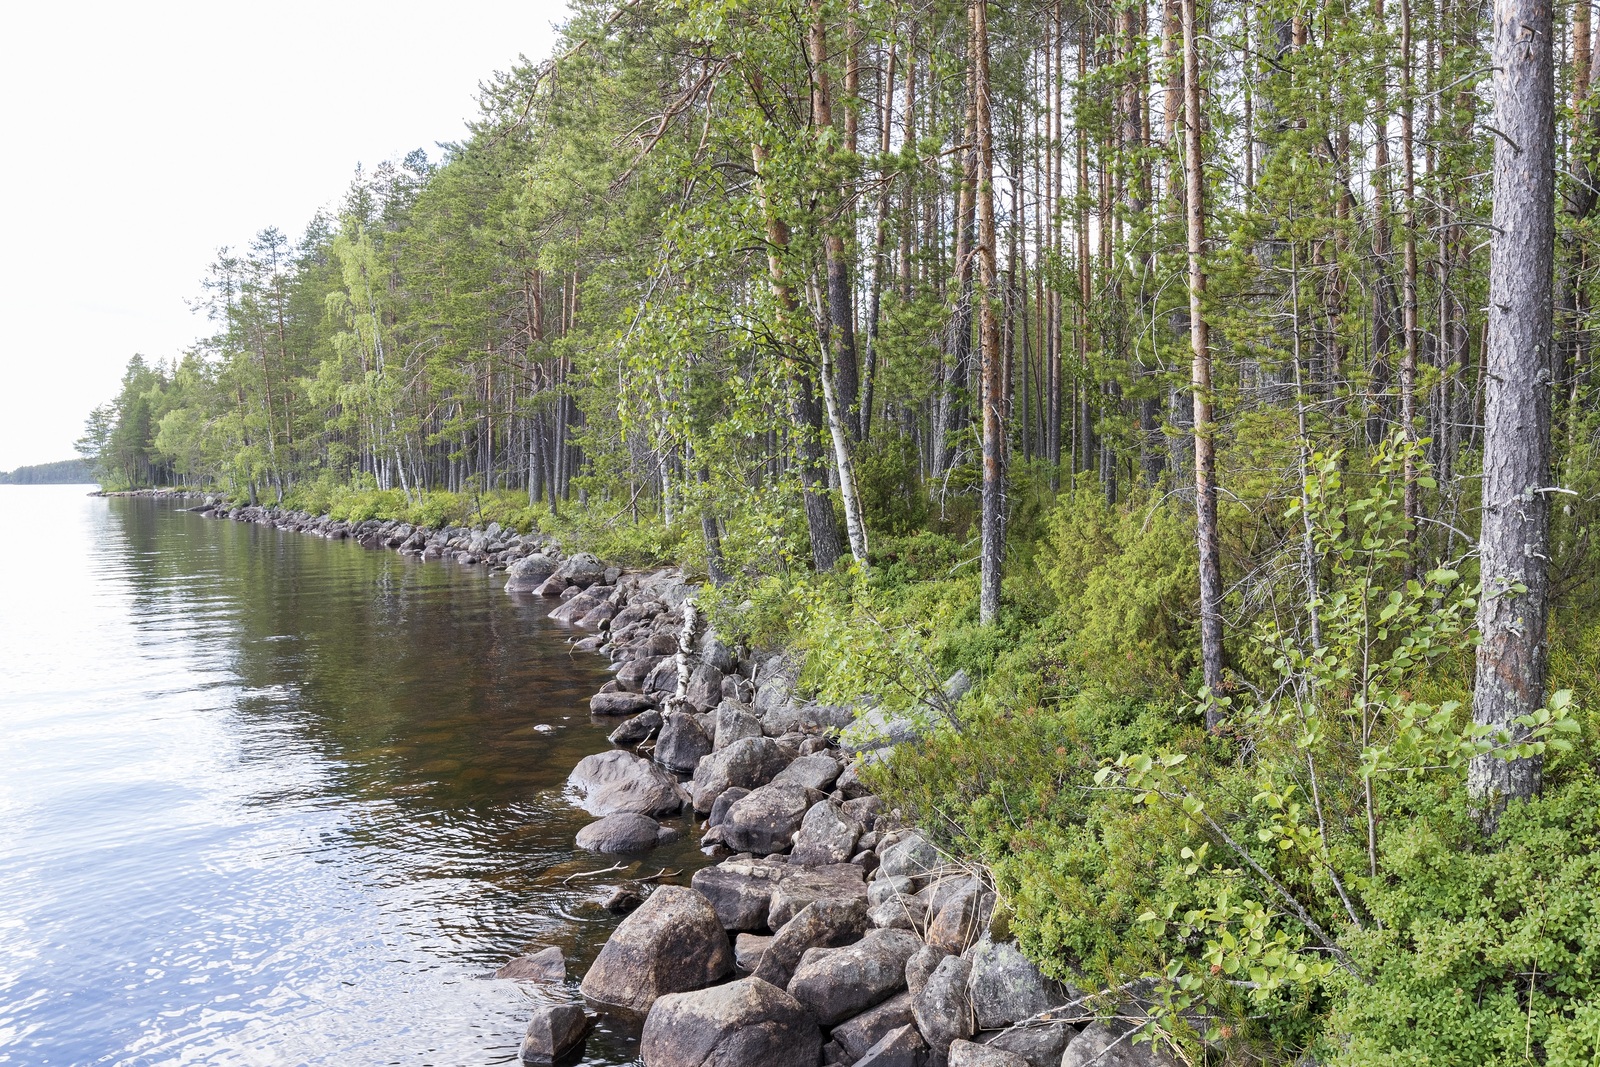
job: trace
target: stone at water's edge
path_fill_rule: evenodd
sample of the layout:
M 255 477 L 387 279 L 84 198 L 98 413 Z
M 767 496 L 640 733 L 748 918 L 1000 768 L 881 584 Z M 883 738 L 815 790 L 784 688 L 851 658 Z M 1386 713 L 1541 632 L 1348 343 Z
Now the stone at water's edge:
M 572 1004 L 536 1006 L 518 1054 L 523 1063 L 538 1065 L 550 1064 L 568 1054 L 581 1043 L 588 1028 L 588 1018 L 580 1006 Z
M 730 860 L 716 866 L 701 869 L 692 876 L 690 884 L 710 901 L 723 927 L 730 931 L 754 931 L 767 928 L 772 894 L 780 880 L 794 873 L 794 869 L 778 861 L 756 860 Z
M 655 703 L 654 699 L 642 694 L 627 692 L 597 693 L 590 699 L 590 714 L 604 716 L 632 716 L 654 709 Z
M 817 1067 L 822 1040 L 816 1021 L 791 996 L 759 978 L 748 978 L 702 991 L 664 995 L 654 1004 L 644 1025 L 640 1054 L 645 1067 Z
M 691 773 L 702 758 L 711 752 L 713 742 L 702 725 L 698 716 L 682 711 L 672 711 L 665 715 L 654 753 L 654 760 L 671 770 L 680 773 Z
M 709 901 L 693 889 L 664 884 L 616 928 L 584 978 L 580 988 L 584 996 L 599 1005 L 640 1013 L 648 1012 L 660 996 L 700 989 L 721 980 L 733 971 L 734 963 L 729 940 Z
M 581 806 L 592 814 L 601 816 L 622 812 L 653 816 L 673 815 L 681 811 L 686 802 L 685 791 L 670 773 L 648 761 L 625 751 L 613 750 L 586 757 L 577 764 L 568 780 L 569 786 L 579 795 Z
M 564 982 L 566 975 L 564 956 L 560 948 L 552 946 L 531 954 L 513 959 L 495 971 L 495 978 L 553 983 Z
M 722 825 L 723 837 L 729 848 L 735 851 L 764 855 L 787 850 L 815 796 L 814 792 L 801 786 L 770 784 L 758 788 L 731 806 Z
M 575 837 L 577 846 L 588 851 L 603 853 L 624 853 L 645 851 L 675 839 L 678 831 L 663 826 L 647 816 L 624 812 L 607 816 L 582 828 Z

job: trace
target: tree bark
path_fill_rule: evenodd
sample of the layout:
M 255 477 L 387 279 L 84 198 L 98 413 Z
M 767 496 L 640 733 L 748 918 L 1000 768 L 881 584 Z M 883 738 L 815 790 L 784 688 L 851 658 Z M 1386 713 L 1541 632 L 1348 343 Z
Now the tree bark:
M 1494 184 L 1486 362 L 1483 503 L 1480 550 L 1483 587 L 1478 612 L 1480 637 L 1472 713 L 1477 724 L 1524 734 L 1513 720 L 1542 706 L 1546 664 L 1548 506 L 1546 489 L 1550 466 L 1550 368 L 1554 223 L 1554 96 L 1551 0 L 1497 0 L 1494 10 L 1493 53 L 1495 100 Z M 1506 800 L 1528 798 L 1539 792 L 1543 761 L 1538 756 L 1508 760 L 1481 754 L 1470 763 L 1467 786 L 1491 828 Z
M 1195 0 L 1182 0 L 1184 108 L 1184 132 L 1190 337 L 1192 350 L 1191 385 L 1193 400 L 1194 462 L 1200 590 L 1200 623 L 1204 685 L 1214 694 L 1221 689 L 1224 664 L 1220 563 L 1214 445 L 1214 412 L 1208 332 L 1203 306 L 1206 283 L 1204 263 L 1205 209 L 1200 102 L 1201 96 Z M 1206 709 L 1207 728 L 1215 730 L 1222 721 L 1221 708 L 1210 700 Z
M 995 304 L 997 294 L 996 241 L 992 122 L 990 104 L 987 0 L 974 0 L 969 5 L 979 173 L 977 199 L 980 288 L 978 295 L 982 390 L 982 457 L 980 625 L 991 625 L 998 617 L 1005 550 L 1004 509 L 1005 442 L 1002 413 L 1005 396 L 1004 368 Z

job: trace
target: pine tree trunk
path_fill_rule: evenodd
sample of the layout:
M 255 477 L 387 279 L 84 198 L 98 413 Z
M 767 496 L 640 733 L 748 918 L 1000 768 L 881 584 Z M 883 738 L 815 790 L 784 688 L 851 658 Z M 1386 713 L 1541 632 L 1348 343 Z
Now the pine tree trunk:
M 1194 461 L 1200 589 L 1200 630 L 1204 684 L 1214 693 L 1221 689 L 1224 665 L 1223 632 L 1221 610 L 1222 591 L 1215 472 L 1212 378 L 1207 325 L 1203 308 L 1206 278 L 1203 260 L 1205 237 L 1205 208 L 1200 105 L 1201 95 L 1195 0 L 1182 0 L 1184 95 L 1184 131 L 1190 336 L 1192 349 L 1191 384 L 1193 399 Z M 1216 729 L 1223 719 L 1220 707 L 1209 701 L 1206 712 L 1207 728 Z
M 995 305 L 998 293 L 992 129 L 990 102 L 987 0 L 976 0 L 969 4 L 978 160 L 977 199 L 980 290 L 978 294 L 982 390 L 982 448 L 980 625 L 991 625 L 998 617 L 1005 550 L 1004 511 L 1005 442 L 1002 413 L 1005 396 L 1003 358 Z
M 1546 663 L 1548 519 L 1547 483 L 1550 465 L 1550 366 L 1552 311 L 1554 146 L 1551 135 L 1554 113 L 1552 14 L 1549 0 L 1498 0 L 1494 10 L 1493 49 L 1495 104 L 1494 184 L 1486 362 L 1483 503 L 1480 550 L 1483 587 L 1478 612 L 1480 634 L 1473 705 L 1475 723 L 1522 734 L 1512 721 L 1542 706 Z M 1533 757 L 1505 760 L 1484 754 L 1473 759 L 1468 773 L 1468 795 L 1486 803 L 1484 818 L 1491 827 L 1506 800 L 1530 798 L 1539 791 L 1543 760 Z

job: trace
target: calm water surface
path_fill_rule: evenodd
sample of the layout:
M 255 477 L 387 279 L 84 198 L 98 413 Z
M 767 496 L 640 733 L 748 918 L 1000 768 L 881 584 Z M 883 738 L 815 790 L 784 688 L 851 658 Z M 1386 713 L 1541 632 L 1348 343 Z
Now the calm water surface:
M 605 748 L 608 723 L 589 719 L 586 699 L 606 678 L 600 659 L 567 651 L 568 630 L 546 620 L 547 603 L 507 596 L 483 569 L 407 561 L 396 554 L 178 512 L 168 503 L 90 498 L 85 487 L 0 486 L 0 1013 L 0 1064 L 50 1065 L 261 1064 L 480 1064 L 513 1061 L 533 991 L 485 976 L 507 958 L 536 945 L 561 944 L 578 976 L 616 922 L 594 904 L 617 874 L 588 877 L 613 861 L 572 854 L 571 839 L 586 817 L 562 798 L 562 783 L 578 757 Z M 605 1023 L 588 1040 L 585 1064 L 632 1063 L 635 1037 Z M 688 843 L 654 855 L 646 871 L 695 862 Z

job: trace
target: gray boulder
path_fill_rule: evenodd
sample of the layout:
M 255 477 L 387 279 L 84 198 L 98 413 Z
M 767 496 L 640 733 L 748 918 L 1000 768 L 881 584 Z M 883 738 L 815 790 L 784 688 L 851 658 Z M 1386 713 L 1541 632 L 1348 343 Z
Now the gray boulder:
M 729 808 L 722 826 L 724 842 L 733 850 L 765 855 L 787 850 L 812 802 L 813 794 L 802 786 L 771 784 L 757 788 Z
M 714 751 L 721 751 L 736 741 L 749 737 L 762 737 L 762 729 L 760 720 L 750 714 L 739 704 L 723 700 L 712 713 L 712 721 L 714 725 Z
M 976 942 L 987 928 L 994 904 L 994 894 L 985 892 L 980 884 L 974 880 L 953 895 L 934 911 L 926 934 L 927 942 L 952 953 L 960 953 Z
M 535 553 L 520 559 L 511 565 L 507 572 L 506 592 L 517 593 L 534 593 L 556 569 L 558 563 L 543 553 Z
M 735 672 L 737 664 L 731 649 L 721 641 L 716 631 L 708 626 L 700 636 L 696 644 L 696 653 L 702 661 L 717 669 L 723 676 Z
M 856 1061 L 853 1067 L 925 1067 L 929 1052 L 928 1045 L 913 1025 L 905 1024 L 885 1034 Z
M 733 859 L 695 872 L 690 884 L 709 901 L 723 928 L 730 931 L 756 931 L 768 928 L 771 902 L 774 890 L 794 869 L 779 861 L 756 859 Z
M 696 768 L 690 789 L 696 811 L 709 812 L 718 795 L 730 787 L 754 789 L 767 784 L 789 761 L 773 738 L 749 737 L 735 741 L 722 750 L 713 752 L 702 760 Z
M 644 1067 L 817 1067 L 823 1039 L 815 1021 L 792 996 L 754 976 L 703 991 L 662 995 L 651 1009 L 643 1029 L 640 1051 Z
M 549 1064 L 569 1053 L 581 1043 L 590 1024 L 582 1007 L 575 1004 L 547 1004 L 535 1007 L 519 1051 L 521 1061 L 530 1064 Z
M 717 798 L 707 818 L 708 827 L 718 827 L 725 823 L 728 810 L 736 803 L 751 792 L 747 789 L 735 787 L 725 791 Z
M 858 898 L 846 900 L 816 900 L 779 929 L 764 953 L 760 966 L 754 971 L 755 975 L 781 988 L 787 987 L 801 958 L 808 949 L 819 947 L 837 947 L 858 940 L 867 930 L 865 901 Z
M 685 792 L 672 775 L 649 761 L 622 750 L 612 750 L 586 757 L 578 763 L 568 780 L 582 807 L 593 815 L 602 816 L 623 812 L 654 816 L 674 815 L 681 811 L 686 802 Z
M 889 928 L 913 930 L 920 930 L 925 924 L 925 911 L 914 896 L 902 894 L 895 894 L 870 907 L 868 915 L 869 925 L 875 928 Z
M 585 997 L 601 1005 L 639 1013 L 648 1012 L 660 996 L 705 988 L 732 973 L 734 963 L 728 938 L 710 902 L 696 890 L 663 884 L 615 929 L 587 973 L 580 987 Z
M 767 916 L 772 929 L 779 929 L 807 906 L 818 900 L 866 899 L 866 889 L 863 870 L 852 863 L 810 868 L 787 865 L 784 876 L 771 889 Z
M 801 821 L 792 856 L 792 862 L 812 866 L 847 863 L 851 858 L 862 832 L 862 825 L 845 817 L 839 805 L 830 800 L 824 800 L 810 806 Z M 777 788 L 777 782 L 765 788 Z
M 901 1027 L 913 1024 L 911 996 L 903 991 L 874 1007 L 836 1026 L 831 1032 L 831 1039 L 837 1042 L 851 1059 L 858 1060 L 888 1033 Z
M 495 972 L 495 978 L 525 981 L 555 983 L 564 982 L 566 975 L 565 959 L 560 948 L 553 946 L 509 961 Z
M 554 576 L 565 580 L 567 584 L 586 588 L 600 583 L 604 578 L 607 567 L 593 555 L 588 553 L 579 553 L 566 559 L 554 572 Z
M 721 703 L 723 673 L 718 668 L 707 663 L 700 663 L 692 672 L 685 693 L 685 700 L 700 711 L 708 711 Z
M 813 1014 L 823 1026 L 833 1026 L 878 1004 L 905 988 L 905 964 L 922 944 L 915 935 L 899 930 L 873 930 L 852 946 L 830 949 L 811 948 L 803 956 L 788 987 L 790 994 Z
M 576 837 L 577 846 L 588 851 L 603 853 L 624 853 L 644 851 L 676 838 L 676 831 L 662 826 L 653 819 L 636 813 L 621 812 L 606 816 L 580 829 Z
M 1160 1049 L 1148 1043 L 1133 1044 L 1132 1031 L 1117 1031 L 1097 1021 L 1086 1027 L 1068 1042 L 1059 1067 L 1176 1067 L 1176 1060 L 1164 1049 Z
M 601 599 L 585 592 L 567 599 L 549 614 L 550 620 L 566 623 L 573 623 L 580 619 L 602 603 Z
M 1019 1056 L 1031 1067 L 1060 1067 L 1065 1049 L 1069 1041 L 1076 1033 L 1076 1029 L 1064 1021 L 1015 1027 L 994 1033 L 979 1036 L 979 1041 Z
M 951 1043 L 948 1056 L 949 1067 L 1029 1067 L 1027 1061 L 1020 1056 L 992 1045 L 985 1045 L 966 1040 L 957 1039 Z
M 830 791 L 840 775 L 840 767 L 837 761 L 828 755 L 815 754 L 799 756 L 774 777 L 773 783 L 797 784 L 823 792 Z
M 968 987 L 971 965 L 959 956 L 946 956 L 937 963 L 921 988 L 912 994 L 913 1012 L 918 1028 L 936 1054 L 942 1055 L 948 1051 L 953 1041 L 969 1037 L 974 1031 L 971 1002 Z
M 923 877 L 942 866 L 942 860 L 934 847 L 918 834 L 910 834 L 894 845 L 883 851 L 880 869 L 882 876 L 906 876 L 916 878 Z
M 711 752 L 712 740 L 705 730 L 698 716 L 682 711 L 673 711 L 666 714 L 654 751 L 654 760 L 678 774 L 694 772 L 700 760 Z
M 1003 1028 L 1064 1003 L 1066 998 L 1053 991 L 1049 982 L 1012 942 L 993 942 L 985 937 L 966 952 L 965 956 L 973 966 L 969 986 L 978 1028 L 987 1030 Z
M 753 973 L 758 970 L 767 950 L 774 940 L 774 935 L 763 935 L 741 932 L 736 935 L 734 941 L 735 960 L 738 968 L 748 973 Z
M 615 728 L 607 737 L 612 743 L 620 745 L 635 745 L 648 739 L 661 727 L 663 720 L 660 712 L 654 709 L 648 709 L 626 720 Z M 603 694 L 608 696 L 623 694 Z
M 629 716 L 641 714 L 654 708 L 655 702 L 653 698 L 634 692 L 619 691 L 595 694 L 590 700 L 591 714 L 605 716 Z
M 666 657 L 658 655 L 641 655 L 629 659 L 617 670 L 616 681 L 623 691 L 638 693 L 642 691 L 645 681 Z

